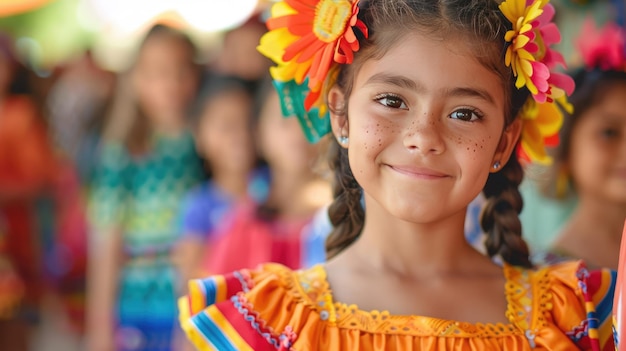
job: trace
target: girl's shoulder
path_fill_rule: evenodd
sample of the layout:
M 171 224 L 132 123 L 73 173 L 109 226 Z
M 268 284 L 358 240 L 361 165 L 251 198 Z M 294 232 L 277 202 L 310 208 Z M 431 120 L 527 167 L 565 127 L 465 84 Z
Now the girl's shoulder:
M 189 295 L 179 299 L 180 321 L 182 327 L 190 339 L 198 349 L 221 350 L 275 350 L 284 345 L 288 345 L 295 337 L 292 327 L 285 325 L 281 329 L 274 323 L 279 320 L 304 320 L 314 317 L 310 314 L 314 309 L 295 282 L 303 271 L 293 271 L 283 265 L 271 263 L 262 265 L 255 270 L 241 270 L 228 274 L 190 281 L 188 288 Z
M 589 345 L 598 343 L 605 346 L 612 345 L 612 313 L 613 295 L 616 279 L 616 272 L 607 269 L 599 270 L 589 270 L 582 261 L 569 260 L 542 266 L 535 269 L 530 269 L 505 265 L 506 287 L 509 304 L 507 316 L 513 323 L 525 329 L 529 339 L 537 338 L 538 342 L 548 336 L 549 330 L 556 328 L 577 345 Z

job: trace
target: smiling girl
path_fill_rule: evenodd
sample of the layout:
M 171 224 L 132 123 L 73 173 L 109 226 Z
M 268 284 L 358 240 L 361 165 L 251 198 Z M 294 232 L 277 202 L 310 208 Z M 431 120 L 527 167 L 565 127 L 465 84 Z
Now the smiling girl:
M 550 22 L 554 9 L 545 1 L 508 0 L 500 5 L 491 0 L 398 0 L 340 1 L 288 0 L 275 4 L 259 50 L 278 63 L 271 72 L 282 95 L 285 115 L 296 114 L 311 141 L 332 130 L 335 141 L 330 161 L 335 173 L 334 201 L 328 210 L 334 229 L 327 241 L 328 262 L 303 271 L 292 271 L 280 265 L 269 265 L 191 282 L 189 298 L 180 300 L 182 326 L 199 349 L 208 350 L 543 350 L 601 349 L 613 347 L 608 316 L 610 304 L 609 272 L 588 272 L 580 262 L 536 270 L 531 267 L 518 216 L 523 204 L 518 188 L 524 174 L 519 160 L 547 162 L 543 141 L 550 130 L 541 124 L 560 125 L 561 116 L 554 102 L 567 105 L 566 94 L 574 88 L 570 78 L 549 71 L 561 57 L 548 47 L 559 32 Z M 487 234 L 486 253 L 503 261 L 502 267 L 474 249 L 463 237 L 467 205 L 482 191 L 486 199 L 480 223 Z M 596 311 L 594 303 L 605 298 L 605 302 Z

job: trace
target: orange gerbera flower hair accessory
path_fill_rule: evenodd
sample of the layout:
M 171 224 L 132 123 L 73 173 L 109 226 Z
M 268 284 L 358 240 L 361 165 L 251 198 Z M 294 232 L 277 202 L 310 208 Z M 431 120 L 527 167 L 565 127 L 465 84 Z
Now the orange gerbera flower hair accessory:
M 282 0 L 271 7 L 271 16 L 267 22 L 269 32 L 262 36 L 258 50 L 277 64 L 269 70 L 281 99 L 282 112 L 286 116 L 297 116 L 309 141 L 315 142 L 330 131 L 330 123 L 322 92 L 325 83 L 330 85 L 336 78 L 338 64 L 349 64 L 353 62 L 354 52 L 359 50 L 358 34 L 367 39 L 368 34 L 367 26 L 358 18 L 359 9 L 357 0 Z
M 565 67 L 565 62 L 561 54 L 549 47 L 561 40 L 558 28 L 552 21 L 555 11 L 549 0 L 507 0 L 499 5 L 502 12 L 512 25 L 511 29 L 505 34 L 505 40 L 509 43 L 505 56 L 505 64 L 511 67 L 516 78 L 515 86 L 519 89 L 526 88 L 531 96 L 520 113 L 524 123 L 519 151 L 520 158 L 525 161 L 549 165 L 552 161 L 546 151 L 546 145 L 553 146 L 558 143 L 558 132 L 562 124 L 563 116 L 559 107 L 555 103 L 571 113 L 572 108 L 566 98 L 574 91 L 574 80 L 567 75 L 551 71 L 559 66 Z

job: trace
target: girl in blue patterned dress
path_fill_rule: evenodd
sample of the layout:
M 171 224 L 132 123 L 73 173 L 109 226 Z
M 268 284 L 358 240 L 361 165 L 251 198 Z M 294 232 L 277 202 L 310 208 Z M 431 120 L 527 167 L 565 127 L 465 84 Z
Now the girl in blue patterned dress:
M 178 224 L 176 220 L 184 194 L 203 178 L 203 169 L 195 150 L 193 140 L 186 128 L 185 116 L 189 104 L 196 92 L 198 71 L 194 63 L 195 49 L 189 38 L 182 33 L 168 27 L 158 25 L 153 27 L 140 47 L 136 61 L 118 92 L 118 98 L 113 106 L 111 123 L 105 133 L 98 172 L 92 195 L 90 213 L 92 226 L 88 290 L 88 343 L 91 350 L 131 350 L 154 351 L 171 349 L 176 314 L 175 299 L 176 276 L 169 257 L 171 248 L 176 238 Z

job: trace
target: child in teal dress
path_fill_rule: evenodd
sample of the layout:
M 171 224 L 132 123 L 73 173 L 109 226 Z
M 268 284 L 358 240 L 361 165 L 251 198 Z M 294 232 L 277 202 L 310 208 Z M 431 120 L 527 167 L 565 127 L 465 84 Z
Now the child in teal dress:
M 91 223 L 92 227 L 88 290 L 88 342 L 91 350 L 133 350 L 154 351 L 171 349 L 176 314 L 175 297 L 176 273 L 170 261 L 170 250 L 177 236 L 177 217 L 184 194 L 203 178 L 203 170 L 185 121 L 186 110 L 196 91 L 198 71 L 193 62 L 195 53 L 193 43 L 183 34 L 165 26 L 157 25 L 148 34 L 140 48 L 137 60 L 129 75 L 126 88 L 118 90 L 119 98 L 113 108 L 111 124 L 106 132 L 91 202 Z

